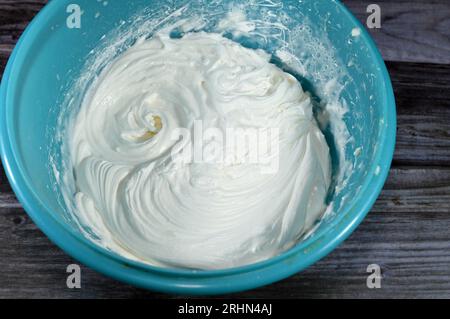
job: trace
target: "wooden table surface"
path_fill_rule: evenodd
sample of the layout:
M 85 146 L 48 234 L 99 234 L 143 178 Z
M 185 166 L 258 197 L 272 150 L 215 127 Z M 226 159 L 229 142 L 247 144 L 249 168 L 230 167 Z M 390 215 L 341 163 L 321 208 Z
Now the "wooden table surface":
M 397 102 L 398 122 L 398 140 L 391 174 L 380 197 L 370 213 L 349 239 L 325 258 L 303 272 L 278 283 L 248 292 L 232 295 L 232 297 L 321 298 L 361 298 L 450 297 L 450 0 L 345 0 L 344 2 L 362 22 L 367 19 L 366 6 L 374 1 L 382 8 L 382 28 L 370 31 L 385 59 L 392 79 Z M 167 296 L 139 289 L 116 281 L 82 266 L 82 289 L 69 290 L 66 286 L 66 266 L 76 262 L 57 247 L 34 225 L 15 198 L 2 169 L 0 169 L 0 298 L 129 298 L 162 298 Z M 3 70 L 13 47 L 25 27 L 47 0 L 0 0 L 0 75 Z M 366 285 L 368 264 L 377 264 L 381 266 L 383 278 L 380 289 L 368 289 Z

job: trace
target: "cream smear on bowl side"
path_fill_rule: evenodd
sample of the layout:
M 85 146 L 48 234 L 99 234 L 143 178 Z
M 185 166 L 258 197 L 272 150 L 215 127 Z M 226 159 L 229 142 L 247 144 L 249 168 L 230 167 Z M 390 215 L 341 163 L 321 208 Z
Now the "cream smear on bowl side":
M 85 69 L 67 94 L 56 137 L 62 144 L 61 164 L 56 161 L 57 155 L 50 158 L 51 168 L 62 174 L 55 175 L 55 187 L 61 190 L 62 198 L 72 222 L 76 222 L 84 235 L 101 245 L 131 259 L 162 266 L 208 269 L 228 268 L 247 264 L 272 257 L 291 247 L 301 238 L 311 234 L 321 216 L 331 214 L 336 210 L 335 203 L 323 204 L 330 182 L 327 146 L 313 119 L 311 100 L 294 78 L 267 61 L 272 57 L 276 58 L 283 68 L 299 76 L 309 75 L 317 79 L 321 103 L 316 109 L 316 117 L 322 129 L 329 128 L 339 157 L 339 169 L 333 172 L 332 192 L 338 192 L 344 187 L 348 176 L 353 168 L 345 153 L 346 145 L 353 142 L 343 119 L 348 107 L 339 99 L 346 75 L 337 65 L 325 39 L 317 40 L 306 23 L 293 29 L 285 26 L 290 17 L 269 15 L 270 20 L 249 17 L 241 5 L 226 9 L 228 14 L 210 26 L 215 15 L 191 10 L 189 6 L 167 10 L 162 18 L 143 13 L 122 24 L 101 39 L 98 49 L 92 51 Z M 277 176 L 250 169 L 234 172 L 238 174 L 250 174 L 250 183 L 239 185 L 238 206 L 219 202 L 227 194 L 220 189 L 226 177 L 217 167 L 208 167 L 209 172 L 200 174 L 208 177 L 215 176 L 218 181 L 210 178 L 194 180 L 195 186 L 217 200 L 216 207 L 209 207 L 193 193 L 183 193 L 184 189 L 174 190 L 188 200 L 189 205 L 201 208 L 194 219 L 182 218 L 182 228 L 165 229 L 156 225 L 176 224 L 182 210 L 166 197 L 153 201 L 156 188 L 168 189 L 186 177 L 182 170 L 173 170 L 173 162 L 167 166 L 154 164 L 142 168 L 157 157 L 160 164 L 165 161 L 149 146 L 162 139 L 158 151 L 169 150 L 174 142 L 165 134 L 175 127 L 191 125 L 195 114 L 209 113 L 206 108 L 196 107 L 181 115 L 169 93 L 165 100 L 157 96 L 130 96 L 127 102 L 137 102 L 132 111 L 121 113 L 116 117 L 106 117 L 110 122 L 97 122 L 98 126 L 81 123 L 80 118 L 100 119 L 93 108 L 92 113 L 83 105 L 97 99 L 106 73 L 126 73 L 125 65 L 115 64 L 122 58 L 118 53 L 138 55 L 152 50 L 157 54 L 160 46 L 176 40 L 170 37 L 174 31 L 183 35 L 180 40 L 198 37 L 219 37 L 225 47 L 242 47 L 220 35 L 239 40 L 243 37 L 273 43 L 276 48 L 270 52 L 242 48 L 252 59 L 236 61 L 240 68 L 265 65 L 259 69 L 276 73 L 274 80 L 277 87 L 288 87 L 291 94 L 276 101 L 293 96 L 302 106 L 287 108 L 293 117 L 275 121 L 283 128 L 292 127 L 301 132 L 299 141 L 281 143 L 281 147 L 294 149 L 293 154 L 279 159 L 283 174 Z M 227 116 L 233 121 L 233 111 L 247 120 L 249 125 L 256 121 L 260 126 L 273 127 L 275 116 L 268 122 L 267 115 L 250 117 L 237 108 L 229 112 L 218 104 L 209 120 L 220 127 L 214 117 L 221 119 Z M 286 197 L 267 205 L 283 206 L 270 209 L 262 216 L 256 215 L 256 209 L 270 188 L 269 183 L 275 191 L 278 187 L 289 188 L 290 192 L 277 190 Z M 217 212 L 222 221 L 211 229 L 207 217 L 207 211 Z M 181 240 L 164 243 L 175 233 L 190 229 L 197 232 L 185 232 L 186 245 Z M 295 177 L 301 176 L 310 181 L 302 192 L 295 188 Z M 250 80 L 247 89 L 267 91 L 275 84 L 252 85 Z M 312 167 L 312 159 L 316 161 L 314 174 L 300 174 L 301 167 Z M 209 62 L 196 58 L 182 62 L 179 67 L 188 68 L 191 62 L 202 64 Z M 255 203 L 241 198 L 247 191 L 254 192 Z M 306 154 L 302 165 L 294 167 L 292 161 L 301 155 Z M 164 211 L 173 215 L 141 215 L 147 211 Z M 309 207 L 310 214 L 298 213 L 299 204 Z M 114 158 L 121 167 L 112 167 L 104 157 Z M 159 177 L 162 172 L 178 182 L 170 183 Z M 240 214 L 226 216 L 225 211 L 239 208 Z M 127 183 L 113 183 L 107 179 L 125 178 Z M 126 219 L 130 208 L 137 213 L 136 218 Z M 117 194 L 119 189 L 123 197 L 107 198 L 106 193 Z M 305 60 L 293 53 L 299 50 L 305 51 Z M 151 191 L 147 199 L 137 189 Z M 98 149 L 86 147 L 89 138 Z M 153 105 L 157 109 L 150 112 L 143 105 Z M 314 147 L 307 141 L 315 139 L 319 147 Z M 143 73 L 135 82 L 148 80 Z M 206 81 L 200 89 L 207 90 L 210 81 Z M 100 159 L 87 160 L 94 152 Z M 315 193 L 312 201 L 301 198 Z M 110 134 L 102 138 L 101 127 Z M 209 33 L 187 34 L 206 29 Z M 266 113 L 271 114 L 277 108 L 268 108 Z M 227 79 L 232 87 L 237 79 Z M 200 226 L 204 237 L 196 235 Z M 169 115 L 157 108 L 170 109 Z M 203 240 L 208 236 L 213 238 L 210 242 Z M 230 232 L 236 236 L 225 238 Z M 198 96 L 184 97 L 195 100 Z M 108 216 L 103 215 L 107 211 L 113 213 Z M 136 38 L 140 39 L 129 49 Z M 197 103 L 180 103 L 185 106 Z M 125 146 L 119 141 L 130 142 Z M 231 70 L 222 74 L 234 74 Z M 286 134 L 288 141 L 293 135 Z M 294 122 L 296 116 L 301 124 Z M 76 136 L 71 141 L 67 136 Z M 266 228 L 272 222 L 273 228 Z M 161 244 L 168 244 L 161 250 Z

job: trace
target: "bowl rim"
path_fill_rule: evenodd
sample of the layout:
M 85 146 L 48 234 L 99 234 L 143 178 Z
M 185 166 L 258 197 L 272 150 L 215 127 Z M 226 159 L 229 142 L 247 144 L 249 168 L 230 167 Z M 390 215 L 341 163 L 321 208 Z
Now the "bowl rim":
M 50 209 L 46 207 L 35 194 L 23 167 L 15 139 L 13 115 L 14 104 L 13 97 L 18 90 L 16 80 L 24 63 L 29 47 L 34 43 L 35 35 L 41 32 L 48 18 L 69 1 L 50 1 L 36 16 L 24 31 L 10 57 L 3 75 L 0 91 L 0 152 L 4 168 L 9 181 L 18 199 L 29 216 L 51 241 L 77 260 L 93 269 L 124 282 L 148 289 L 171 293 L 197 295 L 230 293 L 258 287 L 283 279 L 306 268 L 319 260 L 329 253 L 345 240 L 361 222 L 370 210 L 380 193 L 389 173 L 394 152 L 396 136 L 396 111 L 394 95 L 389 75 L 383 60 L 368 32 L 340 1 L 329 0 L 337 5 L 355 27 L 361 29 L 360 41 L 364 41 L 375 61 L 383 82 L 385 124 L 382 128 L 381 139 L 370 168 L 358 195 L 346 209 L 340 212 L 341 216 L 336 218 L 313 237 L 306 239 L 284 253 L 267 260 L 240 267 L 220 270 L 189 270 L 158 267 L 127 259 L 112 252 L 75 233 L 53 217 Z M 376 169 L 380 169 L 379 173 L 375 174 Z

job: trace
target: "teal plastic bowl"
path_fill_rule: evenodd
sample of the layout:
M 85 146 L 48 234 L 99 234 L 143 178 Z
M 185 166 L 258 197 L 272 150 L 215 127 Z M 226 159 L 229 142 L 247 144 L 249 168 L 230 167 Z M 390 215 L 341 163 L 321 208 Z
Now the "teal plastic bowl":
M 354 163 L 351 175 L 339 194 L 331 194 L 331 200 L 342 204 L 324 219 L 313 234 L 288 251 L 269 260 L 243 267 L 216 271 L 202 271 L 159 268 L 128 260 L 101 247 L 84 237 L 66 213 L 66 208 L 54 186 L 54 174 L 49 168 L 49 158 L 56 146 L 53 134 L 58 123 L 58 111 L 72 81 L 78 77 L 91 51 L 104 41 L 104 34 L 131 21 L 137 12 L 147 10 L 148 16 L 166 13 L 189 2 L 192 10 L 211 11 L 217 15 L 226 14 L 228 1 L 192 1 L 110 0 L 106 2 L 89 0 L 76 0 L 83 12 L 81 29 L 69 29 L 66 25 L 67 7 L 73 0 L 52 0 L 37 16 L 25 31 L 9 60 L 1 84 L 0 105 L 1 153 L 3 164 L 12 187 L 26 211 L 37 225 L 52 241 L 73 257 L 89 267 L 114 278 L 140 287 L 169 293 L 198 295 L 230 293 L 262 286 L 285 278 L 306 268 L 326 255 L 348 237 L 370 210 L 381 190 L 388 174 L 393 155 L 396 131 L 395 103 L 389 76 L 382 59 L 369 35 L 353 16 L 340 2 L 331 0 L 271 1 L 271 6 L 248 6 L 253 13 L 268 16 L 267 10 L 276 10 L 280 13 L 292 16 L 294 23 L 301 23 L 307 18 L 311 23 L 312 33 L 325 34 L 349 76 L 341 96 L 349 108 L 345 121 L 354 141 L 345 151 Z M 360 28 L 361 34 L 356 38 L 350 36 L 355 28 Z M 304 79 L 312 86 L 308 89 L 314 90 L 314 78 Z M 333 163 L 336 167 L 336 155 L 332 148 Z

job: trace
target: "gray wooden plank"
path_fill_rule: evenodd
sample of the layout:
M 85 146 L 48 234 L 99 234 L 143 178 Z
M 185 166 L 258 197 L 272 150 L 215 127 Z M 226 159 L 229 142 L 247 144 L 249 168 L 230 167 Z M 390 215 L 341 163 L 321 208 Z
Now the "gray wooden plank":
M 450 2 L 446 0 L 435 0 L 431 1 L 419 0 L 379 0 L 375 2 L 382 8 L 382 28 L 369 30 L 376 42 L 385 60 L 392 61 L 422 62 L 450 64 Z M 47 1 L 43 0 L 0 0 L 0 57 L 6 58 L 10 53 L 20 34 L 31 19 Z M 368 16 L 366 10 L 368 5 L 375 1 L 369 0 L 343 0 L 342 2 L 354 13 L 364 25 Z
M 369 30 L 380 50 L 385 60 L 392 61 L 417 62 L 439 63 L 446 64 L 450 63 L 450 1 L 446 0 L 435 0 L 431 1 L 421 0 L 344 0 L 342 1 L 355 15 L 365 26 L 368 17 L 367 8 L 369 4 L 375 3 L 380 6 L 382 14 L 382 22 L 381 29 L 373 29 Z
M 321 298 L 384 297 L 392 298 L 413 297 L 450 297 L 450 231 L 450 168 L 401 167 L 393 168 L 385 188 L 370 214 L 346 242 L 324 259 L 303 272 L 281 282 L 252 291 L 233 295 L 233 297 L 267 297 L 290 298 L 313 297 Z M 0 282 L 0 298 L 10 297 L 55 298 L 118 298 L 122 297 L 159 298 L 163 296 L 114 281 L 85 267 L 82 267 L 82 290 L 69 290 L 65 285 L 67 264 L 77 263 L 50 242 L 36 227 L 21 208 L 0 208 Z M 378 290 L 368 289 L 365 284 L 367 276 L 366 267 L 373 263 L 380 264 L 383 272 L 382 288 Z
M 444 215 L 446 214 L 450 216 L 450 168 L 432 167 L 411 167 L 392 167 L 390 176 L 384 187 L 382 194 L 373 208 L 372 212 L 389 214 L 394 213 L 403 213 L 406 218 L 411 213 L 435 216 L 432 214 Z M 402 220 L 397 221 L 402 223 Z
M 394 165 L 437 165 L 446 166 L 450 165 L 450 96 L 449 92 L 450 84 L 450 65 L 388 62 L 387 65 L 391 76 L 396 98 L 398 122 L 398 132 L 396 150 L 394 158 Z
M 26 1 L 16 0 L 0 0 L 0 45 L 6 49 L 3 50 L 10 50 L 15 44 L 25 28 L 32 19 L 47 2 L 46 0 L 30 0 Z
M 0 0 L 0 74 L 2 74 L 8 58 L 21 34 L 31 20 L 47 2 L 47 0 Z

